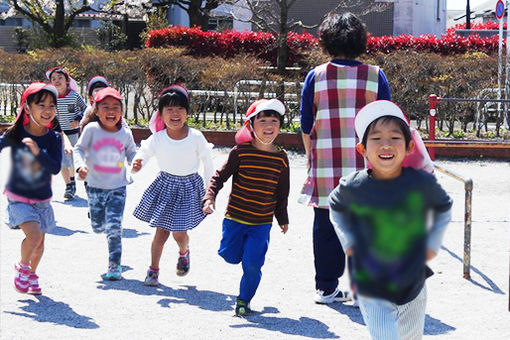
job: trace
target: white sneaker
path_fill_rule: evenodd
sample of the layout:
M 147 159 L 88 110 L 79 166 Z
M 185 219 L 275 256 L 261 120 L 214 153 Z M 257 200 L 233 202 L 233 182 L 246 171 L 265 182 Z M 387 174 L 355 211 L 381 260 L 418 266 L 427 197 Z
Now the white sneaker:
M 320 290 L 317 290 L 314 299 L 315 302 L 321 304 L 327 304 L 335 302 L 344 302 L 352 300 L 351 294 L 349 292 L 345 291 L 340 291 L 337 287 L 334 292 L 328 295 L 324 295 L 324 291 Z

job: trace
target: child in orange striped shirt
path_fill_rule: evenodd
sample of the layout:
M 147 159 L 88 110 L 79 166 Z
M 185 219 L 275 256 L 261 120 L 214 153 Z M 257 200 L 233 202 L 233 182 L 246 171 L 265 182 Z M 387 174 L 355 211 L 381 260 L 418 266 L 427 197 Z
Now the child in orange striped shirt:
M 236 146 L 231 150 L 227 162 L 213 176 L 203 200 L 204 204 L 203 213 L 210 213 L 214 212 L 216 195 L 230 176 L 233 176 L 232 188 L 223 225 L 222 239 L 218 253 L 227 263 L 237 264 L 242 262 L 243 274 L 240 285 L 240 292 L 237 298 L 235 312 L 239 317 L 251 313 L 250 302 L 255 294 L 261 278 L 261 268 L 265 260 L 273 218 L 275 216 L 283 233 L 287 233 L 288 225 L 287 205 L 289 190 L 289 164 L 286 151 L 273 144 L 279 133 L 285 111 L 283 103 L 276 99 L 262 99 L 252 104 L 248 109 L 244 126 L 236 135 Z

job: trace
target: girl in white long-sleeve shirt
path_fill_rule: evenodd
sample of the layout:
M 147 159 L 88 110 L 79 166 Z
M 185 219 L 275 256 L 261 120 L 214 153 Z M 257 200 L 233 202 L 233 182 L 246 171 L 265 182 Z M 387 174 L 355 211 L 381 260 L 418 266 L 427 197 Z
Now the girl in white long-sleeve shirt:
M 201 201 L 205 191 L 204 180 L 207 184 L 213 173 L 213 167 L 210 149 L 206 140 L 201 132 L 192 128 L 188 127 L 186 123 L 190 108 L 188 91 L 184 88 L 175 84 L 163 90 L 160 95 L 158 109 L 151 123 L 151 129 L 154 134 L 147 139 L 143 141 L 133 163 L 133 172 L 137 172 L 154 155 L 161 171 L 156 179 L 145 191 L 139 205 L 135 208 L 134 216 L 157 229 L 151 246 L 151 263 L 144 284 L 151 286 L 158 286 L 159 265 L 164 245 L 171 232 L 179 248 L 179 255 L 177 263 L 177 275 L 182 276 L 186 275 L 190 268 L 189 245 L 189 238 L 187 231 L 197 226 L 206 216 L 202 212 Z M 198 173 L 201 162 L 205 171 L 202 179 Z

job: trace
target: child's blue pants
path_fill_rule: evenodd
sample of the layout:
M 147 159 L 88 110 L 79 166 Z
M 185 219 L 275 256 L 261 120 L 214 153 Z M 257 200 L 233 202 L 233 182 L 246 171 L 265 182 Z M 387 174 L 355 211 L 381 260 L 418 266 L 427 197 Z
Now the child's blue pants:
M 267 251 L 270 237 L 271 224 L 255 225 L 249 225 L 225 218 L 223 221 L 223 229 L 222 238 L 218 252 L 219 255 L 224 258 L 227 263 L 237 264 L 242 262 L 243 274 L 240 285 L 240 291 L 239 298 L 249 303 L 254 296 L 260 282 L 262 274 L 261 269 L 265 261 L 265 255 Z
M 122 246 L 122 228 L 121 224 L 125 205 L 126 193 L 126 186 L 114 189 L 100 189 L 87 186 L 86 189 L 89 202 L 90 216 L 92 228 L 95 233 L 106 233 L 109 253 L 109 262 L 120 264 L 121 260 Z

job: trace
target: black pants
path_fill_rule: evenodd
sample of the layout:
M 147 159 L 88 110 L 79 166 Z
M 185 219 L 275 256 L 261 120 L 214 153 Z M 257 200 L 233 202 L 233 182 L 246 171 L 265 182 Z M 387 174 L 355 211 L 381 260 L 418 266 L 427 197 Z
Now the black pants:
M 313 242 L 314 254 L 314 262 L 316 274 L 315 276 L 316 288 L 324 291 L 328 293 L 332 292 L 338 285 L 338 279 L 343 275 L 345 268 L 345 253 L 330 221 L 328 209 L 314 208 Z

